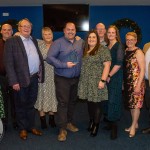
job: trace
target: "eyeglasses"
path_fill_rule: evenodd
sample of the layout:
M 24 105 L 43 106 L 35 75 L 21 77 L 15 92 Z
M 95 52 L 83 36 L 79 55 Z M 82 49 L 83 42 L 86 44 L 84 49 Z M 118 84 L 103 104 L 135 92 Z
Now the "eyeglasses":
M 22 25 L 24 26 L 19 26 L 23 28 L 31 29 L 31 26 Z
M 102 28 L 100 28 L 95 30 L 99 31 L 104 31 L 106 29 Z
M 126 42 L 134 42 L 136 40 L 134 39 L 126 39 Z

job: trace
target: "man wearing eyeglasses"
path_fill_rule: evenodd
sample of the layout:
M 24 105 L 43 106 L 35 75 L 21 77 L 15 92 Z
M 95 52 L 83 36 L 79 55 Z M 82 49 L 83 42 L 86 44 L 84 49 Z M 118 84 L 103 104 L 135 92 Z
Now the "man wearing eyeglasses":
M 30 37 L 32 27 L 32 23 L 27 19 L 26 18 L 21 20 L 18 24 L 18 29 L 20 34 L 19 36 L 15 36 L 7 40 L 5 44 L 4 53 L 4 61 L 8 77 L 9 85 L 13 88 L 15 96 L 15 100 L 16 112 L 17 121 L 20 131 L 19 135 L 21 139 L 26 140 L 28 135 L 28 131 L 35 135 L 43 135 L 40 131 L 36 129 L 34 124 L 35 112 L 34 105 L 37 98 L 38 88 L 38 80 L 43 83 L 44 79 L 44 67 L 43 60 L 42 56 L 38 47 L 37 40 L 31 36 Z

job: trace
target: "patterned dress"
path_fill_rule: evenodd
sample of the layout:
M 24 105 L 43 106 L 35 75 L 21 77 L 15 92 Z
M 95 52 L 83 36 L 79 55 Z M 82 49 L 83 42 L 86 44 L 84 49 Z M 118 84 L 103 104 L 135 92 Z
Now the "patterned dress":
M 4 112 L 4 106 L 2 94 L 1 90 L 1 86 L 0 88 L 0 119 L 5 117 Z
M 38 43 L 39 47 L 44 59 L 45 71 L 45 82 L 43 83 L 39 83 L 39 87 L 38 96 L 37 100 L 35 104 L 35 108 L 39 110 L 37 111 L 42 111 L 47 112 L 51 111 L 52 112 L 56 112 L 57 110 L 57 102 L 55 94 L 54 76 L 54 70 L 52 66 L 48 64 L 45 60 L 46 59 L 48 50 L 44 41 L 40 40 L 38 40 Z
M 138 94 L 134 94 L 134 88 L 136 87 L 137 83 L 140 73 L 140 71 L 136 56 L 135 55 L 136 51 L 141 49 L 138 48 L 132 51 L 126 51 L 125 55 L 124 66 L 124 86 L 125 102 L 127 107 L 131 109 L 140 108 L 141 108 L 143 104 L 145 88 L 145 83 L 143 78 L 143 81 L 141 85 L 140 93 Z
M 103 63 L 107 61 L 111 61 L 111 58 L 110 53 L 107 47 L 101 46 L 99 49 L 99 50 L 96 55 L 91 56 L 85 56 L 82 61 L 82 66 L 81 71 L 80 78 L 79 82 L 78 95 L 80 99 L 87 99 L 88 101 L 95 102 L 99 102 L 103 101 L 108 100 L 108 95 L 107 86 L 104 87 L 104 89 L 98 89 L 98 85 L 100 81 L 102 74 L 104 68 Z

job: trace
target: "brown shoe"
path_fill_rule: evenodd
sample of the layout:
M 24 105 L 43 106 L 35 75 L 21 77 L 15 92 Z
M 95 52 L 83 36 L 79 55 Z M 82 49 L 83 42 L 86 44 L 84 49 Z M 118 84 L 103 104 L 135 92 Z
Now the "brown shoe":
M 19 134 L 20 138 L 24 140 L 28 139 L 27 138 L 27 131 L 25 130 L 21 130 Z
M 72 132 L 76 132 L 80 130 L 76 127 L 76 126 L 71 123 L 68 123 L 67 125 L 67 129 Z
M 32 130 L 31 128 L 31 133 L 35 135 L 40 136 L 42 135 L 42 132 L 34 128 Z
M 150 127 L 143 129 L 142 132 L 144 134 L 150 134 Z
M 62 142 L 66 140 L 67 132 L 65 129 L 60 129 L 60 131 L 58 137 L 58 141 L 61 141 Z

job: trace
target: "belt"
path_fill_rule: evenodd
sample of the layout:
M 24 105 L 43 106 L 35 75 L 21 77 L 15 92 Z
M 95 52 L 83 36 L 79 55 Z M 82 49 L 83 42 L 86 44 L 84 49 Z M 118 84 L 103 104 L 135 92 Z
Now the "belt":
M 36 77 L 38 74 L 39 73 L 35 73 L 31 75 L 30 74 L 30 78 Z

